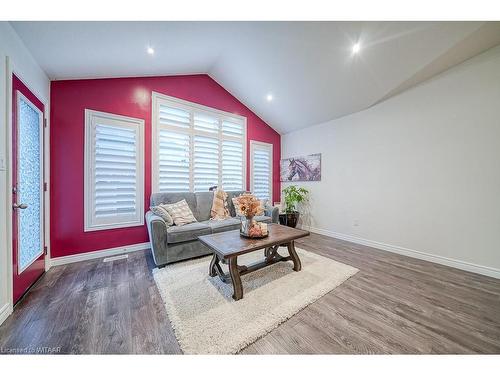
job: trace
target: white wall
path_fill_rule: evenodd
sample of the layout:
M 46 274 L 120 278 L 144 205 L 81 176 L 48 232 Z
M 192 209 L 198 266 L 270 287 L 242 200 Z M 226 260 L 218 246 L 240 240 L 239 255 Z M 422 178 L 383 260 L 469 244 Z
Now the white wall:
M 318 232 L 493 276 L 500 277 L 500 47 L 496 47 L 412 89 L 364 111 L 339 119 L 290 133 L 282 136 L 282 156 L 287 157 L 322 152 L 322 182 L 302 183 L 311 190 L 310 217 L 304 221 Z
M 7 188 L 10 162 L 8 154 L 8 134 L 9 118 L 10 114 L 7 110 L 7 101 L 8 97 L 7 88 L 8 76 L 6 62 L 7 55 L 13 64 L 16 73 L 41 101 L 48 105 L 50 83 L 48 78 L 32 57 L 8 22 L 0 22 L 0 138 L 0 325 L 12 307 L 10 303 L 11 298 L 9 286 L 11 282 L 12 275 L 9 266 L 10 261 L 9 230 L 7 226 L 7 219 L 11 212 L 11 205 L 8 201 L 8 192 Z

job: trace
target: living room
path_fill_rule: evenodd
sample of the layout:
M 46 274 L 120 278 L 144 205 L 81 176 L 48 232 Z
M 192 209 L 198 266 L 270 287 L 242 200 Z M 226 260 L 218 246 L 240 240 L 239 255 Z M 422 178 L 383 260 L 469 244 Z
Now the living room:
M 268 363 L 276 366 L 300 354 L 327 354 L 326 366 L 342 360 L 337 354 L 496 354 L 500 354 L 500 106 L 500 23 L 485 16 L 445 18 L 431 11 L 410 21 L 406 13 L 386 17 L 343 19 L 327 10 L 314 17 L 292 15 L 262 20 L 258 16 L 189 17 L 179 4 L 179 19 L 155 21 L 125 13 L 120 20 L 109 14 L 99 21 L 62 12 L 59 17 L 19 17 L 19 6 L 0 23 L 0 110 L 3 124 L 0 135 L 0 354 L 19 354 L 211 354 L 225 362 L 229 354 L 252 354 L 249 364 L 262 367 L 254 355 L 284 354 Z M 470 356 L 470 367 L 452 361 L 441 364 L 464 372 L 484 356 Z

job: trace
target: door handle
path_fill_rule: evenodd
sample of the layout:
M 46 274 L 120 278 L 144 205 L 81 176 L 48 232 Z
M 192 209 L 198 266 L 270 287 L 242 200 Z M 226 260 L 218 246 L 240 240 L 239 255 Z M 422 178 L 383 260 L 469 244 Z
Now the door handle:
M 19 204 L 15 203 L 13 205 L 13 209 L 21 209 L 25 210 L 24 209 L 28 208 L 28 205 L 24 203 Z

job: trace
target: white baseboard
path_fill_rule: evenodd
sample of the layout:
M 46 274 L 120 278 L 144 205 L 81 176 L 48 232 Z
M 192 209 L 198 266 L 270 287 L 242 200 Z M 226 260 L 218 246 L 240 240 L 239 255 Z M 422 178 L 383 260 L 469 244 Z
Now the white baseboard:
M 145 250 L 150 248 L 150 242 L 136 244 L 124 246 L 102 250 L 72 255 L 54 258 L 50 258 L 50 265 L 55 266 L 99 258 L 111 256 L 133 252 L 141 250 Z
M 479 265 L 459 260 L 449 258 L 424 252 L 393 245 L 383 243 L 354 236 L 335 232 L 318 228 L 303 226 L 303 229 L 309 230 L 311 232 L 324 235 L 351 242 L 407 256 L 436 263 L 471 272 L 495 278 L 500 279 L 500 269 Z
M 6 304 L 0 308 L 0 325 L 2 324 L 13 311 L 13 309 L 10 303 L 8 303 Z

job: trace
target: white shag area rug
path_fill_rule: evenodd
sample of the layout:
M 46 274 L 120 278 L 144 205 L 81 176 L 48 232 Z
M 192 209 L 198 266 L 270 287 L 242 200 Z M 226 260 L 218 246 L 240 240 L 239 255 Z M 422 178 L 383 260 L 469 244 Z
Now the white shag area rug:
M 302 262 L 302 269 L 299 273 L 292 270 L 292 261 L 280 262 L 273 265 L 242 276 L 244 297 L 238 301 L 232 300 L 232 285 L 223 283 L 218 277 L 210 277 L 208 273 L 211 256 L 170 265 L 153 271 L 154 278 L 166 307 L 167 312 L 182 351 L 186 354 L 227 354 L 236 353 L 266 334 L 304 308 L 335 288 L 357 272 L 355 268 L 298 248 L 295 248 Z M 246 265 L 263 259 L 263 250 L 238 257 L 238 264 Z M 286 247 L 279 250 L 280 255 L 288 255 Z M 228 268 L 221 264 L 226 273 Z

